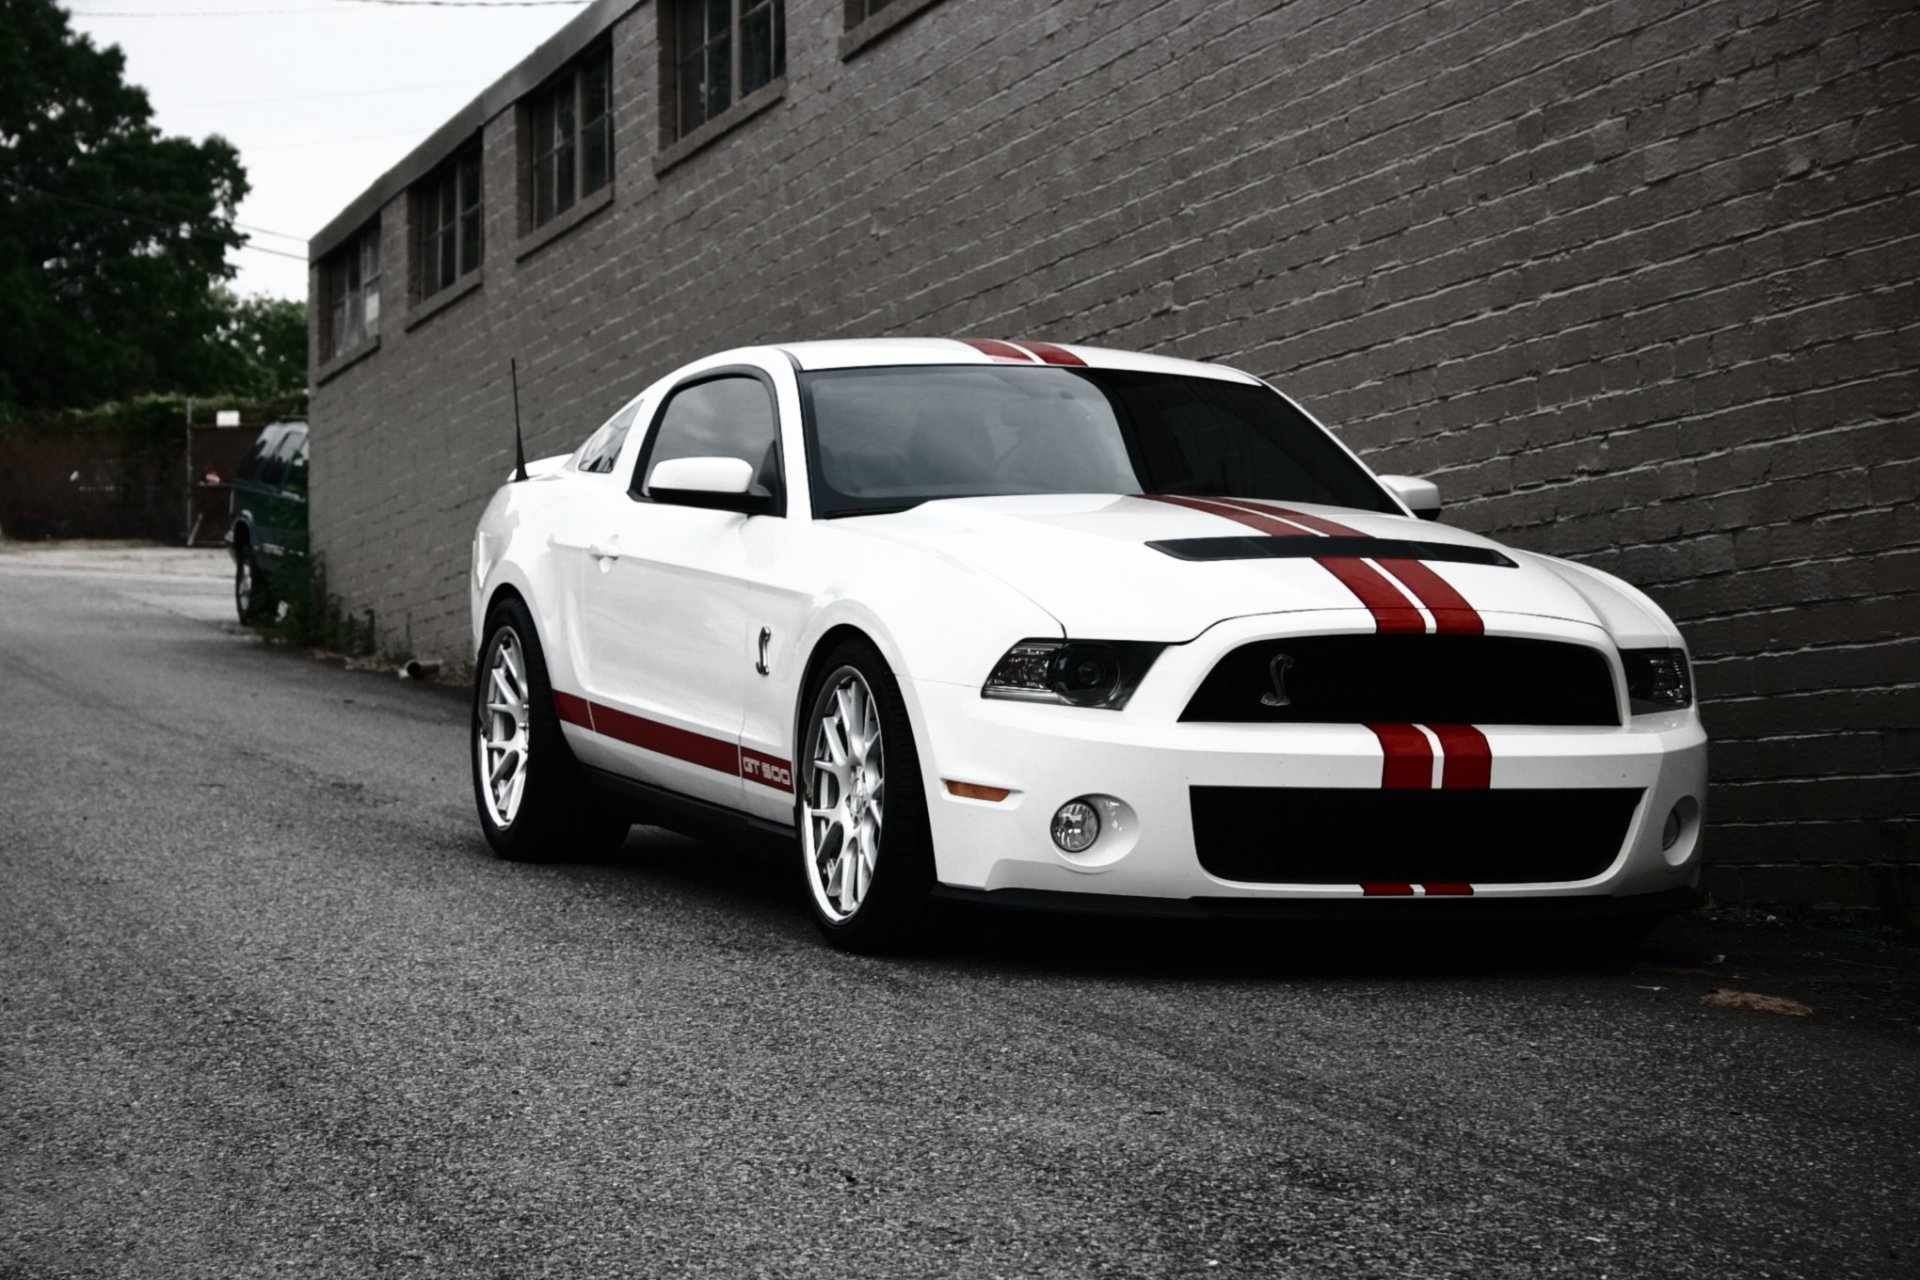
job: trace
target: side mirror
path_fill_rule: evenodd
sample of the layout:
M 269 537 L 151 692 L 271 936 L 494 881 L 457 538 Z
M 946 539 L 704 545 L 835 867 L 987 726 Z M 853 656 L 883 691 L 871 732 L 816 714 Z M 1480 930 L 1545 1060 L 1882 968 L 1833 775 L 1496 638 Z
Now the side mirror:
M 1442 508 L 1442 499 L 1437 485 L 1429 480 L 1417 477 L 1397 475 L 1385 475 L 1378 477 L 1382 484 L 1398 497 L 1418 519 L 1437 520 Z
M 771 495 L 753 492 L 754 467 L 742 458 L 717 457 L 688 457 L 666 460 L 653 467 L 645 487 L 646 495 L 659 502 L 756 514 L 767 510 L 771 505 Z

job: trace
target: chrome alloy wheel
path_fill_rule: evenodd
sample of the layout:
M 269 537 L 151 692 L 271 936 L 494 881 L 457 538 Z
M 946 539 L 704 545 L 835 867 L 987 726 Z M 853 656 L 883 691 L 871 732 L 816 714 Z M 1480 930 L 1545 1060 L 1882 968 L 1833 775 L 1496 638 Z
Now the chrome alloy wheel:
M 863 676 L 851 666 L 838 668 L 824 685 L 832 692 L 815 704 L 821 715 L 811 735 L 809 772 L 806 782 L 806 819 L 803 830 L 810 884 L 819 908 L 835 923 L 850 919 L 859 909 L 871 886 L 880 850 L 884 812 L 884 760 L 879 708 Z
M 484 705 L 476 727 L 475 742 L 488 803 L 489 818 L 501 828 L 510 827 L 518 813 L 525 788 L 530 740 L 530 702 L 524 655 L 520 642 L 512 627 L 503 627 L 497 632 L 486 662 Z

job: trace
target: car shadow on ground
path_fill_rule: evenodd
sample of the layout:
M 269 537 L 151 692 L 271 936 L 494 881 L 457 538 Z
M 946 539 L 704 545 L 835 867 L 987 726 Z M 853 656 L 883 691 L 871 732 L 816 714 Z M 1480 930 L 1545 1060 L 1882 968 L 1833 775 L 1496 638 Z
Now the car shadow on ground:
M 1665 924 L 1649 938 L 1626 940 L 1571 930 L 1464 922 L 1422 927 L 1403 924 L 1195 921 L 1033 912 L 938 903 L 915 947 L 893 959 L 902 964 L 958 966 L 1016 972 L 1194 980 L 1398 975 L 1412 979 L 1622 974 L 1648 965 L 1682 967 L 1710 962 L 1706 945 Z M 598 859 L 569 865 L 608 874 L 635 894 L 673 896 L 690 909 L 722 913 L 793 944 L 818 945 L 793 851 L 702 841 L 654 828 L 636 827 L 623 848 Z

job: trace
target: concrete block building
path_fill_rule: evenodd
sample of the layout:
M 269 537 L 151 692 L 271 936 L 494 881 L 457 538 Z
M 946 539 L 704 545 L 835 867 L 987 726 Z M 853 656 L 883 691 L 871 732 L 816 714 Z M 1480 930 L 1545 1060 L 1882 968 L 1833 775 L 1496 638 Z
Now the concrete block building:
M 1897 0 L 598 0 L 343 210 L 312 242 L 313 538 L 336 589 L 396 643 L 461 664 L 467 654 L 467 545 L 476 515 L 512 462 L 508 358 L 517 358 L 530 457 L 570 449 L 643 384 L 698 354 L 740 343 L 857 335 L 1029 336 L 1227 361 L 1276 380 L 1382 470 L 1433 476 L 1456 523 L 1622 574 L 1654 595 L 1688 631 L 1714 748 L 1710 888 L 1740 900 L 1913 905 L 1920 892 L 1920 10 Z

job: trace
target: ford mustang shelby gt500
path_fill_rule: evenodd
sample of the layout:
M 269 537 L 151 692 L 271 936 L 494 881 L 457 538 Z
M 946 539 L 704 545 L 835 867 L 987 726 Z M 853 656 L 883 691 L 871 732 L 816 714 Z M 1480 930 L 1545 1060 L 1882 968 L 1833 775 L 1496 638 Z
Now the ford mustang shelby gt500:
M 490 500 L 474 539 L 470 603 L 477 654 L 472 753 L 477 806 L 489 842 L 507 858 L 565 856 L 623 840 L 630 822 L 776 834 L 795 844 L 816 921 L 834 945 L 868 950 L 901 943 L 931 897 L 1209 915 L 1317 909 L 1450 915 L 1473 906 L 1651 918 L 1695 899 L 1707 751 L 1681 635 L 1649 598 L 1609 575 L 1432 523 L 1439 495 L 1427 481 L 1374 474 L 1294 403 L 1255 377 L 1215 365 L 1043 342 L 897 340 L 802 343 L 734 350 L 692 363 L 640 392 L 569 456 L 536 462 Z

